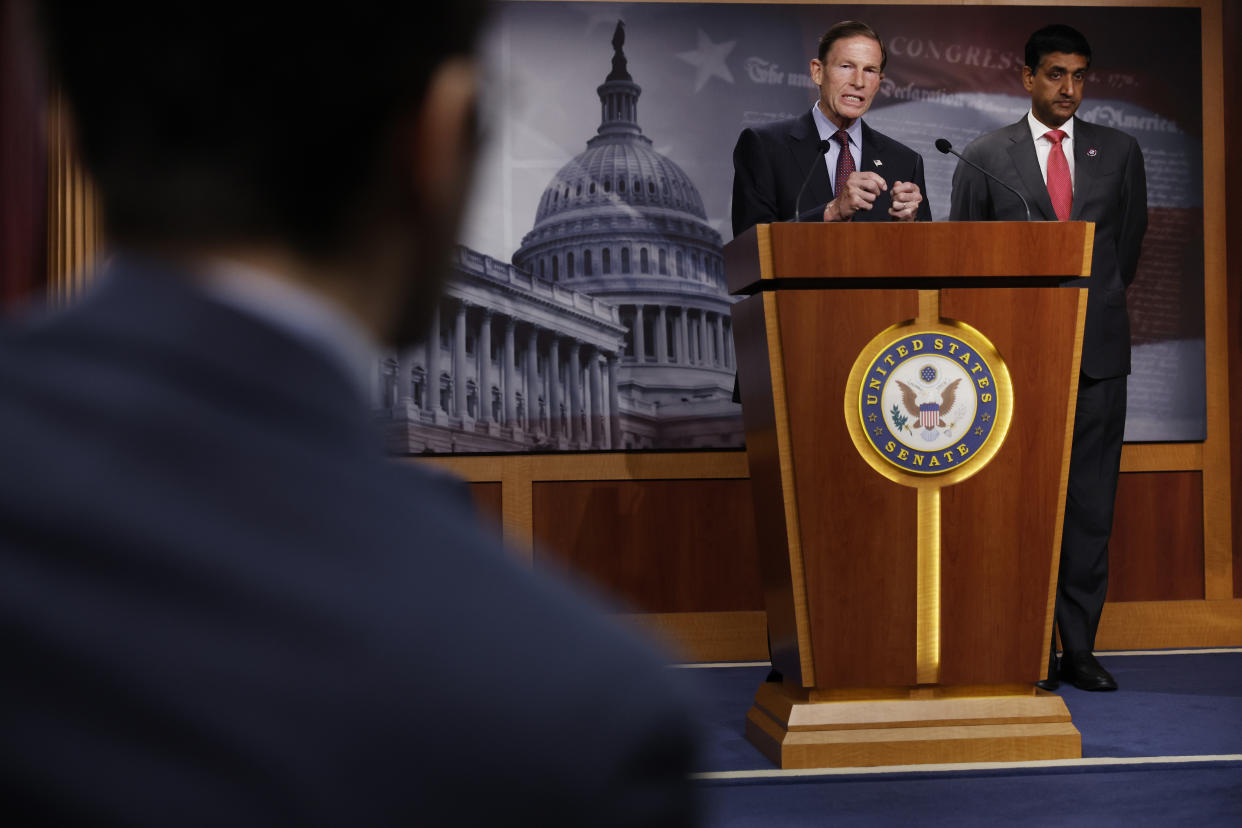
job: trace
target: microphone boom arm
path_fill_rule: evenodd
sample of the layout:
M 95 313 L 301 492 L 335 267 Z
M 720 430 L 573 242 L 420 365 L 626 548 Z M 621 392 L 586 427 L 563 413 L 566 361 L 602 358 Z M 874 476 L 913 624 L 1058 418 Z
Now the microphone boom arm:
M 1016 195 L 1021 202 L 1026 213 L 1026 221 L 1032 221 L 1029 205 L 1026 199 L 1018 190 L 983 168 L 967 159 L 959 152 L 955 150 L 947 139 L 939 138 L 934 142 L 936 147 L 941 153 L 954 155 L 966 164 L 991 179 L 995 181 Z

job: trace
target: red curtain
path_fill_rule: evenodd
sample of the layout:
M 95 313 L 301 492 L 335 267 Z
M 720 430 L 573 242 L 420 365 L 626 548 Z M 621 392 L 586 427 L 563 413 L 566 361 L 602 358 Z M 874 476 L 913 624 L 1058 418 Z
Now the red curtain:
M 44 125 L 45 89 L 35 40 L 31 33 L 29 4 L 23 0 L 0 0 L 0 311 L 12 311 L 43 295 L 46 284 L 46 219 L 47 175 L 46 137 Z

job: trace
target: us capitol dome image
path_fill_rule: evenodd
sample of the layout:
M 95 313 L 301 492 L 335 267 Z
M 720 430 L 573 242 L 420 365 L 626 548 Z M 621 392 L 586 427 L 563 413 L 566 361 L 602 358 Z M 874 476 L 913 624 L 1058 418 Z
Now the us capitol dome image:
M 655 150 L 637 121 L 641 89 L 629 73 L 624 52 L 625 26 L 619 22 L 613 37 L 612 69 L 598 89 L 602 122 L 584 150 L 558 171 L 539 198 L 535 223 L 508 264 L 459 246 L 444 299 L 437 309 L 428 342 L 382 360 L 372 384 L 377 415 L 389 420 L 389 449 L 396 453 L 483 452 L 543 450 L 720 448 L 744 445 L 740 407 L 731 401 L 735 369 L 729 297 L 725 288 L 721 236 L 709 225 L 698 189 L 678 165 Z

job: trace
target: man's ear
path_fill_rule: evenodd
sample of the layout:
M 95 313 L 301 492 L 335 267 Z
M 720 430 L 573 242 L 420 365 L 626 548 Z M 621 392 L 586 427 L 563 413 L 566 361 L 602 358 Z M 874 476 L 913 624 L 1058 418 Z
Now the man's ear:
M 1034 81 L 1034 73 L 1029 66 L 1023 65 L 1021 70 L 1022 74 L 1022 82 L 1025 89 L 1028 93 L 1032 90 Z
M 414 190 L 425 214 L 444 216 L 459 215 L 468 188 L 469 176 L 478 147 L 476 102 L 477 96 L 477 72 L 473 61 L 464 56 L 447 61 L 438 68 L 432 77 L 415 121 L 410 151 L 413 155 L 410 166 Z

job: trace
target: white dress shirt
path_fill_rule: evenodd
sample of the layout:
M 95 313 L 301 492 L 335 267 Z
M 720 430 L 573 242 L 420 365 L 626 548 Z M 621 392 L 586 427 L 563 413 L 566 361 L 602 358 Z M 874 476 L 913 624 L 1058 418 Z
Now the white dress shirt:
M 1027 118 L 1034 142 L 1038 161 L 1043 179 L 1047 184 L 1047 174 L 1048 160 L 1053 144 L 1044 134 L 1053 129 L 1059 129 L 1066 133 L 1061 142 L 1062 148 L 1068 164 L 1072 188 L 1073 187 L 1075 172 L 1075 165 L 1073 145 L 1074 131 L 1074 121 L 1072 117 L 1059 127 L 1055 128 L 1044 125 L 1029 110 Z

